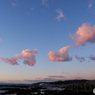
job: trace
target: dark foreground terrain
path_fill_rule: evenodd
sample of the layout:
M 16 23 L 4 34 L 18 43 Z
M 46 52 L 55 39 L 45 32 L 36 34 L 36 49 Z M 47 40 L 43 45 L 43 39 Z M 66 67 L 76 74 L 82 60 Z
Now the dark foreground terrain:
M 95 87 L 95 81 L 93 80 L 67 80 L 69 81 L 65 81 L 49 82 L 42 82 L 31 84 L 7 84 L 9 85 L 1 84 L 0 87 L 0 95 L 95 95 L 94 92 L 94 90 L 93 90 Z

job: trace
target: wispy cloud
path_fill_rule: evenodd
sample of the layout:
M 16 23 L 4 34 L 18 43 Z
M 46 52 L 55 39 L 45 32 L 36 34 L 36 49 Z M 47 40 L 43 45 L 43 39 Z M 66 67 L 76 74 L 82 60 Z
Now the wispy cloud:
M 48 4 L 47 5 L 48 0 L 42 0 L 41 4 L 42 2 L 42 4 L 47 6 Z
M 60 74 L 68 74 L 70 73 L 63 72 Z
M 89 8 L 91 8 L 93 5 L 94 0 L 88 0 L 90 1 L 88 7 Z
M 36 55 L 38 51 L 37 49 L 29 51 L 31 50 L 27 49 L 25 50 L 23 50 L 21 54 L 20 56 L 20 54 L 16 54 L 15 57 L 7 58 L 0 57 L 0 59 L 4 62 L 9 63 L 13 65 L 18 65 L 18 62 L 16 62 L 20 59 L 24 59 L 23 63 L 26 64 L 27 64 L 31 66 L 35 65 L 36 61 L 35 57 L 35 53 Z
M 69 79 L 84 79 L 84 78 L 83 74 L 79 73 L 72 74 L 68 73 L 67 77 L 67 81 Z
M 0 37 L 0 42 L 3 41 Z
M 89 8 L 91 8 L 92 7 L 92 3 L 89 3 L 88 9 Z
M 77 74 L 64 76 L 62 75 L 63 76 L 59 75 L 52 76 L 48 76 L 45 78 L 41 78 L 33 80 L 24 80 L 27 84 L 27 82 L 30 83 L 43 82 L 52 82 L 61 80 L 62 81 L 66 80 L 79 79 L 84 79 L 84 77 L 82 77 L 79 73 L 75 73 Z
M 64 18 L 64 15 L 61 9 L 57 9 L 56 11 L 59 15 L 55 18 L 59 21 L 61 21 L 61 18 Z
M 76 55 L 75 57 L 78 61 L 82 62 L 86 60 L 85 59 L 84 57 L 80 57 Z
M 62 79 L 62 80 L 67 78 L 64 76 L 48 76 L 49 78 L 54 79 Z
M 12 2 L 11 4 L 13 8 L 14 7 L 16 6 L 16 2 Z
M 36 8 L 31 8 L 29 9 L 34 10 Z
M 82 26 L 80 26 L 74 35 L 71 35 L 71 37 L 74 41 L 75 45 L 75 47 L 82 45 L 82 46 L 86 44 L 84 43 L 88 43 L 86 42 L 91 43 L 95 43 L 95 25 L 91 27 L 89 24 L 85 23 L 83 23 Z
M 72 46 L 67 46 L 63 48 L 61 48 L 58 52 L 54 52 L 50 51 L 48 54 L 49 59 L 52 61 L 68 61 L 72 60 L 72 57 L 69 56 L 68 52 L 71 47 Z

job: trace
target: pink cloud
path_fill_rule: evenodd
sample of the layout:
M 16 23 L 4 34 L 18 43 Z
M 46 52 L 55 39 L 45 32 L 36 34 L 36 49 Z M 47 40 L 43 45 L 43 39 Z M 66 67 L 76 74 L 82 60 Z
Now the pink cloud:
M 64 18 L 64 15 L 61 9 L 56 10 L 56 11 L 59 15 L 55 18 L 59 21 L 62 19 L 60 18 Z
M 91 8 L 92 6 L 92 4 L 90 2 L 88 8 Z
M 26 64 L 30 65 L 31 66 L 35 65 L 36 61 L 35 58 L 35 54 L 37 54 L 38 50 L 37 49 L 29 51 L 31 50 L 27 49 L 25 50 L 23 50 L 21 54 L 20 56 L 20 54 L 16 54 L 15 57 L 7 58 L 0 57 L 0 59 L 4 62 L 9 63 L 13 65 L 18 65 L 18 62 L 16 62 L 20 59 L 24 59 L 23 63 Z
M 5 58 L 0 57 L 0 58 L 3 62 L 10 63 L 12 65 L 18 65 L 17 60 L 17 59 L 13 57 L 9 58 L 11 59 Z
M 28 49 L 22 51 L 22 56 L 24 59 L 24 63 L 32 66 L 33 65 L 36 63 L 35 57 L 35 53 L 36 55 L 38 51 L 37 49 L 31 51 Z
M 81 25 L 73 36 L 72 34 L 71 37 L 74 41 L 75 45 L 75 47 L 82 45 L 82 46 L 85 45 L 86 42 L 93 43 L 95 43 L 95 25 L 92 27 L 88 25 L 90 24 L 85 23 L 83 25 L 82 23 L 82 27 Z
M 68 61 L 72 59 L 73 58 L 69 56 L 68 53 L 69 50 L 71 46 L 67 46 L 63 48 L 61 48 L 58 52 L 54 52 L 50 51 L 48 54 L 49 59 L 52 61 Z
M 15 4 L 17 3 L 13 2 L 11 3 L 12 7 L 15 7 L 17 5 Z

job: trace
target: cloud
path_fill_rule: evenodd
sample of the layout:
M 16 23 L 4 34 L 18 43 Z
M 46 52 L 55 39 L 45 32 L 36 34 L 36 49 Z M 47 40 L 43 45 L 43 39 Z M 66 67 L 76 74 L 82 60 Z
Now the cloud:
M 88 7 L 89 8 L 91 8 L 93 4 L 94 0 L 90 0 Z
M 12 7 L 15 7 L 17 5 L 15 4 L 17 3 L 13 2 L 11 3 Z
M 0 37 L 0 42 L 3 41 Z
M 63 76 L 48 76 L 45 78 L 37 78 L 34 80 L 24 80 L 27 84 L 27 82 L 30 83 L 43 82 L 52 82 L 60 80 L 65 80 L 65 77 Z
M 41 77 L 37 78 L 33 79 L 35 80 L 30 79 L 22 80 L 10 80 L 6 82 L 11 83 L 27 83 L 32 84 L 30 83 L 44 82 L 51 82 L 58 81 L 63 80 L 61 81 L 68 80 L 73 80 L 71 79 L 75 80 L 73 79 L 89 79 L 89 76 L 88 78 L 87 77 L 85 77 L 89 75 L 85 73 L 72 73 L 74 74 L 68 73 L 68 75 L 50 75 L 44 78 Z M 4 80 L 3 82 L 5 82 Z M 91 76 L 92 76 L 92 75 L 91 74 Z M 90 78 L 91 80 L 91 77 Z
M 48 76 L 49 78 L 54 79 L 65 79 L 65 76 Z
M 45 5 L 47 5 L 48 0 L 42 0 L 42 4 Z
M 34 10 L 36 8 L 31 8 L 29 9 Z
M 33 65 L 36 63 L 35 57 L 35 53 L 36 55 L 38 51 L 37 49 L 31 51 L 28 49 L 24 50 L 22 52 L 22 58 L 24 58 L 24 63 L 32 66 Z
M 64 15 L 61 9 L 56 10 L 56 11 L 59 15 L 55 18 L 59 21 L 62 19 L 60 18 L 64 18 Z
M 90 57 L 89 55 L 89 59 L 95 61 L 95 56 L 91 55 Z
M 10 63 L 12 65 L 18 65 L 17 60 L 17 59 L 13 57 L 9 58 L 11 59 L 5 58 L 0 57 L 0 58 L 3 62 Z
M 90 2 L 88 8 L 91 8 L 92 6 L 92 4 Z
M 72 60 L 72 56 L 71 58 L 68 54 L 68 52 L 71 47 L 72 46 L 67 46 L 63 48 L 61 48 L 58 52 L 54 52 L 50 51 L 48 54 L 49 59 L 52 61 L 68 61 Z
M 81 62 L 85 61 L 85 58 L 83 57 L 78 57 L 76 54 L 75 58 Z
M 76 75 L 69 75 L 65 77 L 65 76 L 56 75 L 54 76 L 48 76 L 45 78 L 40 78 L 33 80 L 23 80 L 27 83 L 31 83 L 44 82 L 49 82 L 60 81 L 61 79 L 61 81 L 75 79 L 83 79 L 83 77 L 82 77 L 78 74 Z
M 20 54 L 16 54 L 15 57 L 7 58 L 0 57 L 0 59 L 4 62 L 9 63 L 13 65 L 18 65 L 18 62 L 16 62 L 20 59 L 24 59 L 23 62 L 25 64 L 27 64 L 31 66 L 35 65 L 36 61 L 35 58 L 35 54 L 37 54 L 38 50 L 37 49 L 29 51 L 31 50 L 27 49 L 25 50 L 23 50 L 21 54 L 20 56 Z
M 83 23 L 82 26 L 80 26 L 74 35 L 71 35 L 71 37 L 74 41 L 75 45 L 75 47 L 77 47 L 81 45 L 81 46 L 85 45 L 86 42 L 91 43 L 95 43 L 95 25 L 91 26 L 93 27 L 89 26 L 89 24 L 85 23 Z
M 83 77 L 77 76 L 71 78 L 74 79 L 78 79 L 76 80 L 83 79 Z
M 81 74 L 81 73 L 70 74 L 67 76 L 67 81 L 68 79 L 84 79 L 85 78 L 83 73 Z M 83 74 L 83 75 L 82 75 Z
M 60 73 L 62 74 L 66 74 L 66 75 L 70 73 L 62 72 Z

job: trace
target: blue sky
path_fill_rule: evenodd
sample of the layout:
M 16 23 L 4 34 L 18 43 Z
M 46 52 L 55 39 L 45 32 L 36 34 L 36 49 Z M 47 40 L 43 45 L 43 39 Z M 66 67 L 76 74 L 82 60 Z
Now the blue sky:
M 95 57 L 94 51 L 95 49 L 95 42 L 94 37 L 88 39 L 83 42 L 84 46 L 82 45 L 80 40 L 84 37 L 87 38 L 87 36 L 79 35 L 80 37 L 78 40 L 75 36 L 73 40 L 71 36 L 76 34 L 78 30 L 82 33 L 78 28 L 84 29 L 83 32 L 84 34 L 90 32 L 88 33 L 93 33 L 94 36 L 95 30 L 94 26 L 95 24 L 95 1 L 93 0 L 1 0 L 0 7 L 0 37 L 2 40 L 0 43 L 0 59 L 1 57 L 0 66 L 0 81 L 9 82 L 9 80 L 13 80 L 11 81 L 16 82 L 19 80 L 21 82 L 27 82 L 24 80 L 44 80 L 48 78 L 48 80 L 61 79 L 61 80 L 78 78 L 95 79 L 93 76 L 95 73 L 94 69 L 95 65 L 95 60 L 90 59 L 92 54 L 94 59 Z M 36 49 L 38 49 L 38 53 L 33 55 L 36 56 L 32 59 L 37 61 L 33 64 L 35 65 L 30 65 L 30 63 L 27 63 L 23 64 L 23 59 L 27 60 L 27 57 L 20 53 L 24 50 L 24 52 L 27 48 L 30 52 Z M 20 54 L 20 58 L 15 60 L 19 65 L 15 65 L 10 64 L 10 62 L 6 62 L 6 57 L 10 61 L 10 57 L 15 57 L 16 54 Z M 62 48 L 69 46 L 70 46 L 70 49 L 66 51 L 67 57 L 63 52 L 63 55 L 62 55 L 56 51 L 60 50 Z M 51 56 L 54 58 L 57 56 L 62 58 L 65 60 L 59 60 L 55 59 L 51 60 L 48 54 L 51 50 Z M 74 39 L 78 41 L 74 44 Z M 76 47 L 74 46 L 78 43 L 80 44 Z M 85 31 L 84 27 L 86 27 L 87 28 L 85 29 L 90 31 Z M 78 58 L 74 58 L 77 54 Z M 72 60 L 67 58 L 72 57 Z M 54 57 L 52 54 L 55 53 Z M 32 58 L 31 55 L 30 58 Z

